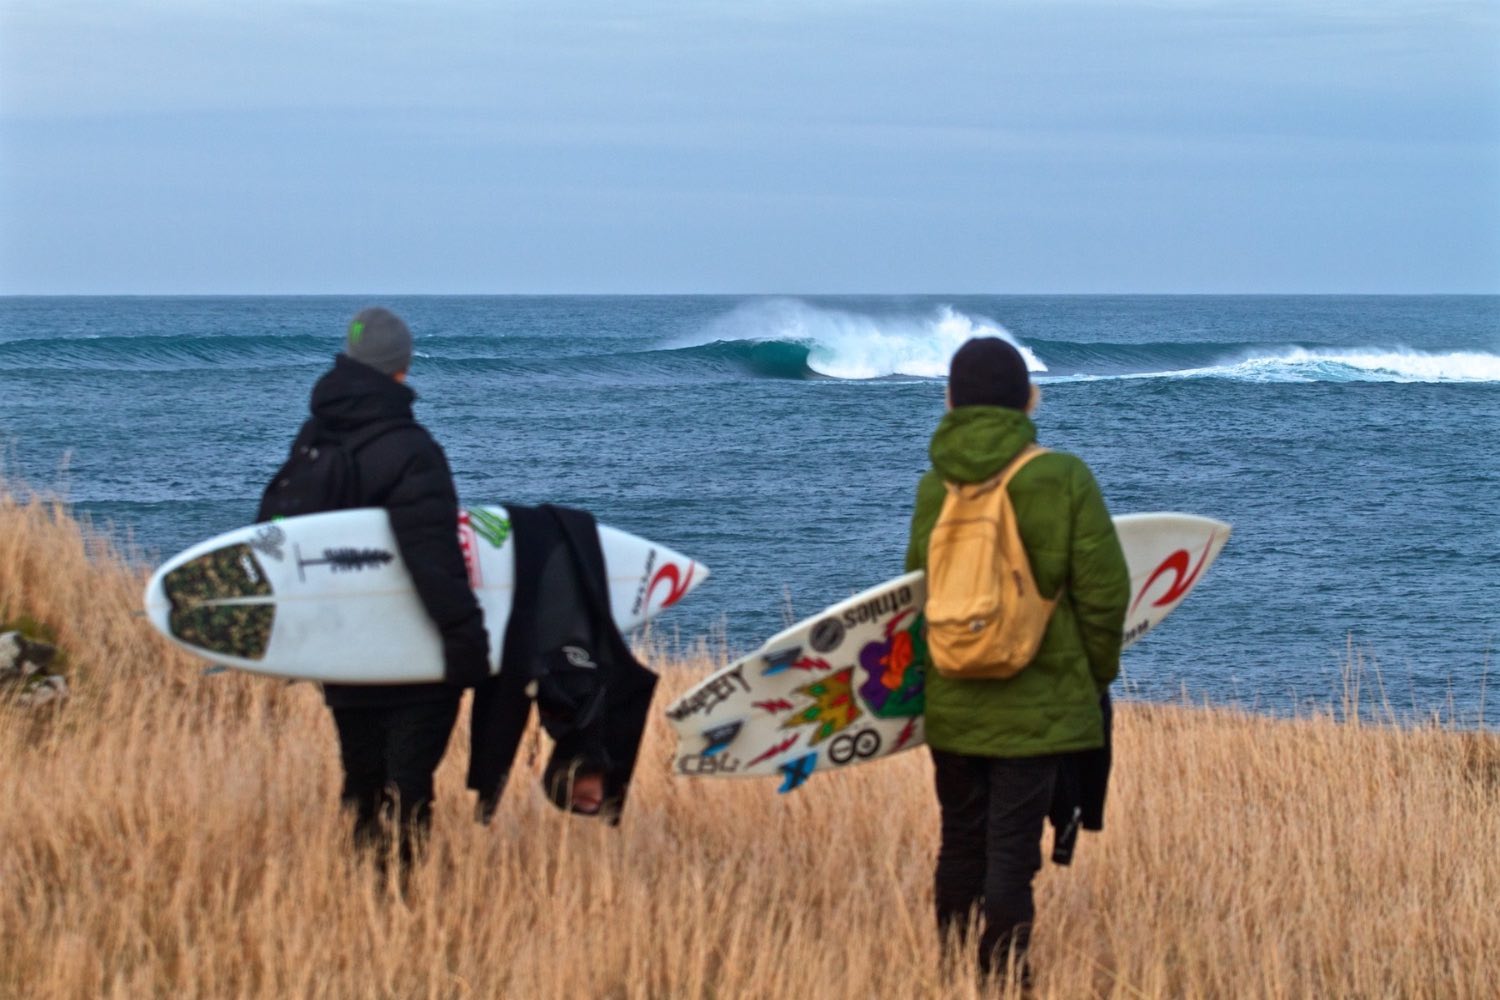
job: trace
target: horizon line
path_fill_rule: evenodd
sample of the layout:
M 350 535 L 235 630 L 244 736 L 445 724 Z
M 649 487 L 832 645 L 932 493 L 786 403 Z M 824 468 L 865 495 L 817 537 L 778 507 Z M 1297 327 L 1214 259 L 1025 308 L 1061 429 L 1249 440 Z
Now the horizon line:
M 1415 298 L 1422 297 L 1500 297 L 1498 289 L 1494 291 L 1195 291 L 1191 292 L 1175 291 L 906 291 L 860 292 L 838 291 L 758 292 L 748 291 L 596 292 L 533 292 L 449 291 L 445 292 L 389 291 L 271 292 L 267 291 L 151 292 L 96 291 L 92 292 L 0 292 L 0 299 L 93 298 L 355 298 L 363 297 L 426 298 L 845 298 L 953 297 L 958 298 L 1003 297 L 1099 298 L 1156 297 L 1276 297 L 1280 298 L 1311 297 Z

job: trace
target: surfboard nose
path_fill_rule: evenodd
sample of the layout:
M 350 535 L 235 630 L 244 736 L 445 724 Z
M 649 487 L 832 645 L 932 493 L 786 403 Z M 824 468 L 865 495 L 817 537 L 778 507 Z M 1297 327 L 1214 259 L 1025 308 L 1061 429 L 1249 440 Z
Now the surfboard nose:
M 158 568 L 149 578 L 142 594 L 142 606 L 145 614 L 152 625 L 164 634 L 168 632 L 167 619 L 171 604 L 167 599 L 163 585 L 163 569 Z

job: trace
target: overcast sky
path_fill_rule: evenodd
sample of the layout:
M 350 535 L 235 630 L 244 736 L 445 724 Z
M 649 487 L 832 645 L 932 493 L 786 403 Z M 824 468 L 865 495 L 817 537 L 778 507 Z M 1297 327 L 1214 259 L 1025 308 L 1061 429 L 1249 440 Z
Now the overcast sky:
M 1500 292 L 1500 2 L 1125 0 L 1101 3 L 830 0 L 441 2 L 259 0 L 255 3 L 0 1 L 0 293 L 1011 292 Z

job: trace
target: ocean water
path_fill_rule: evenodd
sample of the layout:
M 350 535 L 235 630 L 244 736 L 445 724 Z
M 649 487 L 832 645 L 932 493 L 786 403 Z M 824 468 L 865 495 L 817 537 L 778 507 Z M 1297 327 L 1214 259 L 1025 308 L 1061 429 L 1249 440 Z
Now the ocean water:
M 1045 394 L 1037 419 L 1043 444 L 1081 454 L 1094 469 L 1114 513 L 1176 509 L 1231 521 L 1235 534 L 1218 562 L 1173 619 L 1126 655 L 1124 695 L 1139 699 L 1193 698 L 1279 714 L 1339 704 L 1351 651 L 1363 664 L 1366 708 L 1469 725 L 1498 723 L 1500 586 L 1500 297 L 693 297 L 500 297 L 0 298 L 0 428 L 7 477 L 58 493 L 147 559 L 244 523 L 305 413 L 308 389 L 330 361 L 349 315 L 378 300 L 404 315 L 417 335 L 418 414 L 445 446 L 466 502 L 568 503 L 699 558 L 715 571 L 711 581 L 658 623 L 668 639 L 744 653 L 787 622 L 901 571 L 910 503 L 942 405 L 946 359 L 969 335 L 1006 335 L 1024 349 Z

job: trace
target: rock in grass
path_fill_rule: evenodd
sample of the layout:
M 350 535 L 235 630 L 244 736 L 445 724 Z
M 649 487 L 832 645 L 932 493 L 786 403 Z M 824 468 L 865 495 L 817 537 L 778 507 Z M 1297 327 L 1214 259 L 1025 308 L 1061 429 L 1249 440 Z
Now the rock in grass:
M 0 686 L 14 695 L 16 703 L 24 706 L 35 707 L 66 698 L 69 692 L 64 676 L 45 672 L 56 658 L 57 650 L 52 644 L 28 638 L 17 629 L 0 633 Z
M 60 675 L 46 674 L 38 674 L 28 678 L 29 682 L 16 697 L 16 703 L 23 706 L 36 707 L 68 698 L 69 691 L 65 678 Z

